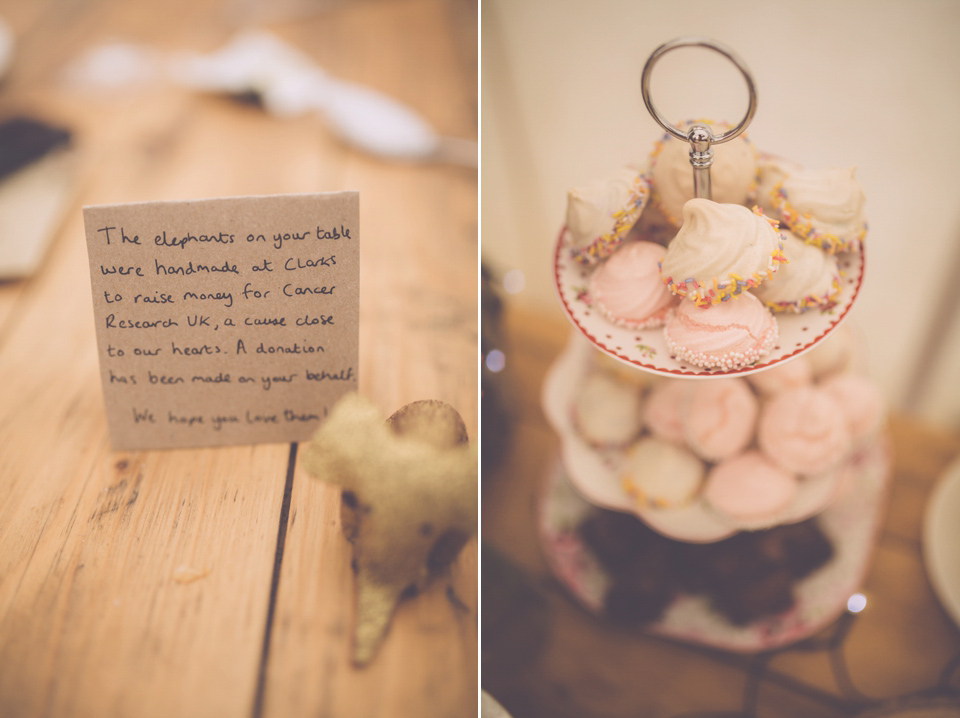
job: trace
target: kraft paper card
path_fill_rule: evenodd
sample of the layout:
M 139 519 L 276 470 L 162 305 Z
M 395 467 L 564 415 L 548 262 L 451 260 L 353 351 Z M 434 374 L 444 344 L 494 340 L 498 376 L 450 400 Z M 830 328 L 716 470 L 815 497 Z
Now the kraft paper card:
M 359 197 L 357 192 L 341 192 L 90 206 L 83 208 L 102 381 L 111 442 L 115 449 L 140 449 L 302 441 L 309 438 L 341 395 L 357 390 L 359 273 Z

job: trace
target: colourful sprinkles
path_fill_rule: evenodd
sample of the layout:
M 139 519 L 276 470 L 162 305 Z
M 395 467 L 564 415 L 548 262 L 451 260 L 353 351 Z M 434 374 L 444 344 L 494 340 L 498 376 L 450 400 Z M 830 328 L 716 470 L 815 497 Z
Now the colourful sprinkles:
M 642 212 L 643 208 L 650 193 L 650 186 L 646 176 L 639 174 L 631 187 L 630 196 L 626 206 L 615 212 L 612 217 L 614 224 L 609 232 L 596 238 L 584 247 L 571 249 L 571 256 L 578 263 L 584 266 L 588 266 L 608 257 L 619 247 L 623 238 L 636 222 Z
M 764 302 L 766 306 L 776 312 L 791 312 L 800 313 L 813 308 L 830 308 L 835 304 L 842 290 L 841 280 L 843 273 L 833 276 L 830 290 L 821 296 L 810 295 L 794 301 Z
M 818 247 L 829 254 L 836 254 L 840 252 L 855 251 L 859 249 L 867 234 L 867 225 L 864 221 L 859 229 L 851 238 L 841 238 L 834 234 L 814 229 L 810 213 L 799 214 L 789 202 L 788 194 L 781 182 L 776 185 L 771 192 L 773 203 L 785 225 L 795 234 L 808 243 Z
M 621 486 L 624 492 L 634 500 L 638 504 L 642 506 L 645 505 L 651 508 L 658 509 L 664 509 L 682 505 L 688 501 L 673 504 L 661 497 L 655 497 L 651 495 L 646 491 L 638 486 L 634 485 L 628 474 L 621 477 Z

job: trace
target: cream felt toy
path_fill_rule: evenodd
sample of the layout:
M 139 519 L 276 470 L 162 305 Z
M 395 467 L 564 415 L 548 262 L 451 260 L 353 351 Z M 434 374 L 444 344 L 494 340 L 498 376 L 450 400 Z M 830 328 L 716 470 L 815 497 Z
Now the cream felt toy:
M 451 563 L 477 528 L 478 460 L 476 447 L 469 444 L 465 424 L 454 409 L 441 401 L 425 400 L 406 405 L 384 422 L 376 406 L 353 393 L 339 401 L 308 445 L 301 460 L 305 469 L 317 478 L 343 487 L 341 515 L 345 537 L 352 543 L 357 583 L 357 604 L 352 661 L 359 666 L 370 662 L 388 629 L 395 608 L 403 595 L 421 590 L 434 575 Z

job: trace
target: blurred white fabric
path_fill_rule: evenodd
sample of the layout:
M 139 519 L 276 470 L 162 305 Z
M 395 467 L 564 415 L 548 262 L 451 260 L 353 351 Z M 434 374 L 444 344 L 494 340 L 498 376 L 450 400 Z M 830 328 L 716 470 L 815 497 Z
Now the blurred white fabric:
M 271 34 L 259 31 L 247 31 L 239 34 L 220 50 L 210 53 L 177 52 L 164 56 L 148 48 L 121 42 L 115 42 L 92 48 L 67 68 L 66 79 L 73 86 L 112 90 L 132 90 L 163 79 L 196 91 L 231 94 L 254 92 L 261 98 L 265 110 L 275 117 L 285 118 L 314 113 L 323 119 L 327 127 L 346 143 L 367 153 L 389 160 L 434 161 L 477 167 L 477 145 L 474 141 L 443 137 L 417 112 L 389 96 L 363 85 L 331 77 L 303 53 Z

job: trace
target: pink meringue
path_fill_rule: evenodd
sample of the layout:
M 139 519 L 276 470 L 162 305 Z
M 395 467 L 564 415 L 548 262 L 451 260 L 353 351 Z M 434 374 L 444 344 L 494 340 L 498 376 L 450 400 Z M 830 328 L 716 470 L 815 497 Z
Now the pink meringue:
M 703 492 L 704 499 L 716 511 L 738 521 L 762 521 L 766 519 L 773 521 L 777 514 L 788 507 L 797 494 L 798 488 L 797 478 L 772 462 L 755 449 L 722 462 L 713 468 L 708 475 Z
M 677 304 L 677 300 L 660 280 L 659 263 L 666 251 L 661 245 L 644 241 L 635 241 L 622 246 L 592 274 L 590 281 L 590 296 L 595 307 L 615 324 L 631 328 L 646 328 L 662 326 L 670 309 Z
M 695 453 L 710 462 L 725 459 L 741 452 L 752 440 L 760 403 L 743 379 L 731 378 L 726 380 L 697 382 L 689 397 L 684 415 L 683 431 L 686 442 Z
M 700 367 L 709 368 L 736 369 L 756 363 L 771 350 L 779 335 L 777 323 L 769 310 L 753 295 L 745 292 L 740 298 L 723 302 L 715 306 L 700 309 L 690 300 L 683 300 L 666 323 L 664 334 L 667 345 L 672 354 L 682 360 Z
M 693 382 L 682 379 L 668 379 L 654 388 L 648 396 L 644 408 L 643 423 L 654 436 L 678 444 L 682 444 L 684 440 L 683 414 L 687 399 L 693 388 Z
M 811 385 L 781 392 L 768 401 L 762 409 L 758 429 L 758 443 L 761 450 L 773 461 L 785 469 L 801 474 L 815 474 L 834 468 L 847 458 L 852 448 L 851 436 L 843 410 L 828 392 Z

